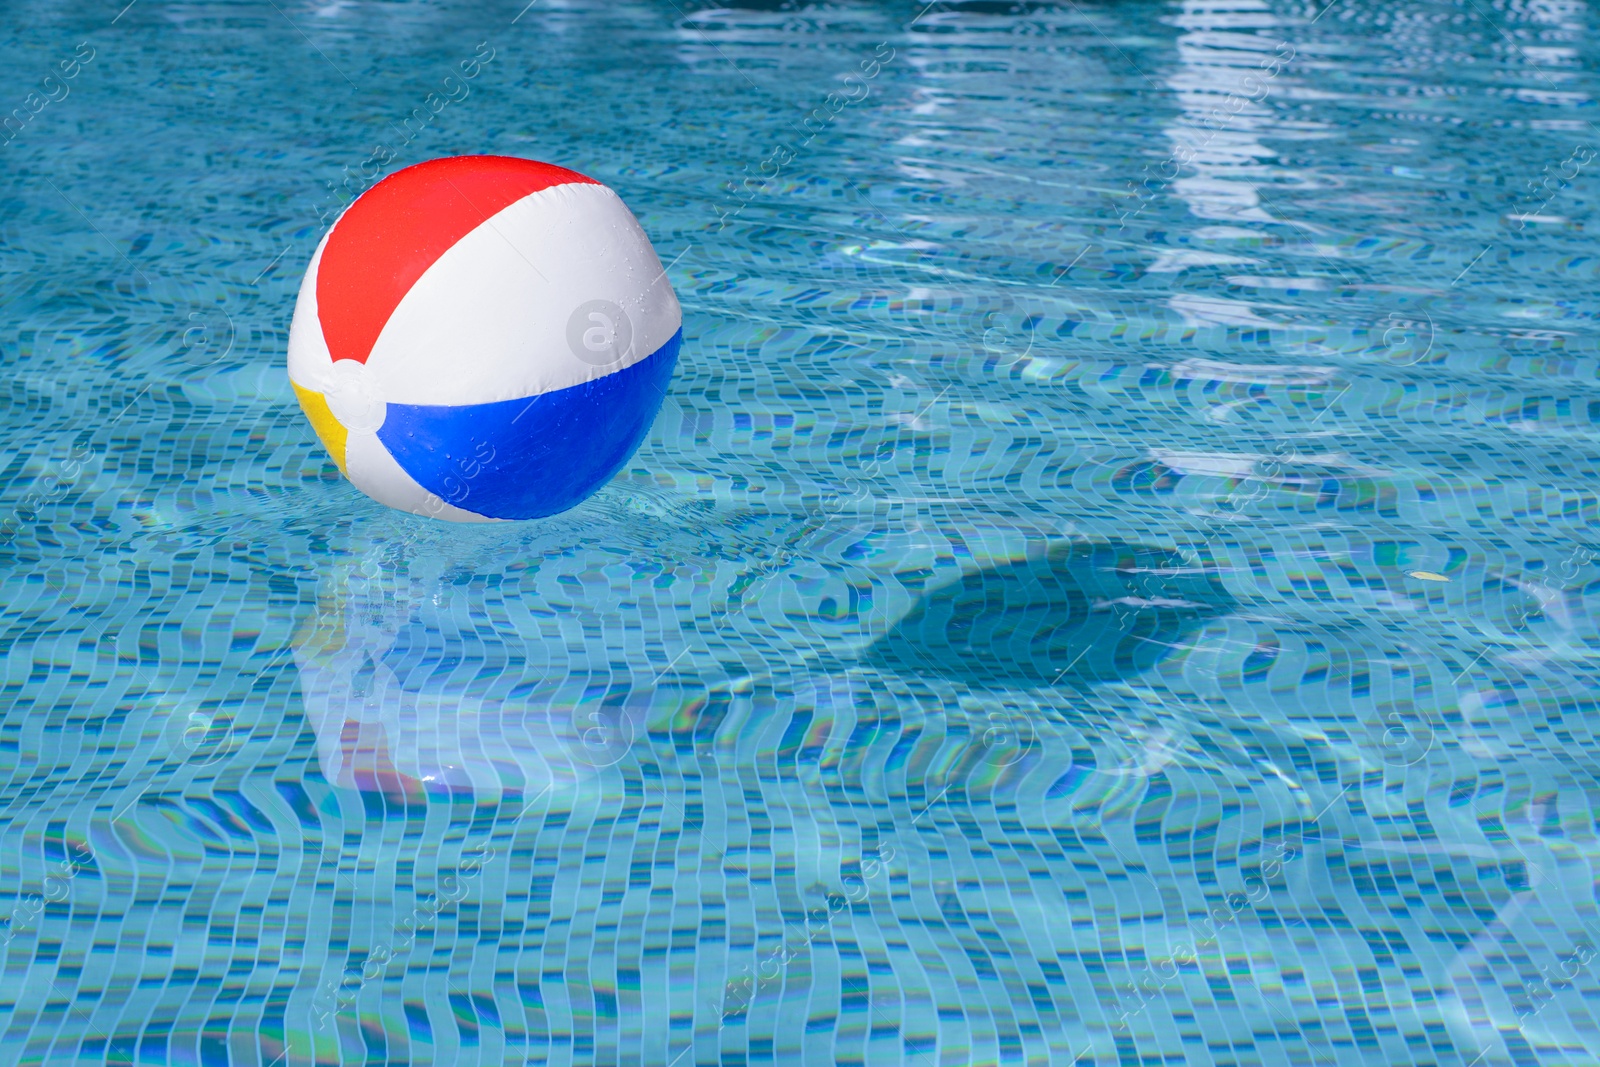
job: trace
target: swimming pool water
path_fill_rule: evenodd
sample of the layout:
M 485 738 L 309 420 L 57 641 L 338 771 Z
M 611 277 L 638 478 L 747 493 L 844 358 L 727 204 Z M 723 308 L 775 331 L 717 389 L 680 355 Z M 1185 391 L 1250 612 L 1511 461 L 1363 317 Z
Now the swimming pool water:
M 692 5 L 688 0 L 447 3 L 261 0 L 93 4 L 18 0 L 4 42 L 0 481 L 0 1063 L 219 1064 L 1576 1064 L 1600 1062 L 1596 810 L 1600 465 L 1594 13 L 1580 0 L 1180 0 Z M 571 166 L 615 187 L 654 241 L 686 312 L 680 369 L 647 443 L 608 488 L 569 514 L 538 522 L 463 528 L 384 510 L 343 482 L 295 405 L 282 365 L 297 281 L 328 219 L 382 172 L 468 151 L 523 155 Z

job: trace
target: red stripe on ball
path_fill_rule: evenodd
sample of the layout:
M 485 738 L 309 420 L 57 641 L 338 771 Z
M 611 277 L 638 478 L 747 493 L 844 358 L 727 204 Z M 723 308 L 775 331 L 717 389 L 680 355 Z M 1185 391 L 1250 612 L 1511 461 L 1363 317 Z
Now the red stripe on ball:
M 324 249 L 317 277 L 318 315 L 331 358 L 365 362 L 393 311 L 424 272 L 458 241 L 495 214 L 529 194 L 560 184 L 600 184 L 582 174 L 554 165 L 512 157 L 482 155 L 442 158 L 408 167 L 382 180 L 356 200 L 336 223 Z

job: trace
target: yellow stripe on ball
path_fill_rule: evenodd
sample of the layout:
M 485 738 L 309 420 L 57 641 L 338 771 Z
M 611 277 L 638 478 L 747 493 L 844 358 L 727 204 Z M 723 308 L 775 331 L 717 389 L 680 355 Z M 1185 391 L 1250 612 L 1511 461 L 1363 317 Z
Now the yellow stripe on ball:
M 318 437 L 332 456 L 341 472 L 349 476 L 346 467 L 346 452 L 348 431 L 333 414 L 323 394 L 303 388 L 291 381 L 292 387 L 301 406 Z

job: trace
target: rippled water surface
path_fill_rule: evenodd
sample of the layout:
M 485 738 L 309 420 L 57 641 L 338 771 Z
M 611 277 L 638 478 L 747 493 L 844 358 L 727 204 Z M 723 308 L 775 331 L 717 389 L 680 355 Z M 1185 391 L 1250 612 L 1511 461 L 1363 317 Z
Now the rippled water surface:
M 0 469 L 0 1063 L 221 1064 L 1580 1064 L 1600 1062 L 1596 812 L 1600 483 L 1595 12 L 1579 0 L 1181 0 L 691 5 L 689 1 L 17 3 L 6 5 L 0 162 Z M 685 346 L 671 394 L 638 456 L 590 502 L 547 521 L 464 528 L 385 510 L 345 484 L 293 401 L 283 362 L 297 280 L 329 218 L 379 172 L 468 151 L 524 155 L 577 168 L 615 187 L 641 218 L 683 302 Z

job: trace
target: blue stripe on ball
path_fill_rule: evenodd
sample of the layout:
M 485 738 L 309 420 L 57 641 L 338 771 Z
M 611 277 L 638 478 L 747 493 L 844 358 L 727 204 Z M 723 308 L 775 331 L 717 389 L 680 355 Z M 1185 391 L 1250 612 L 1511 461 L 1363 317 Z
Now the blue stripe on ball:
M 647 358 L 623 370 L 583 384 L 529 398 L 465 406 L 390 404 L 378 436 L 399 464 L 418 484 L 456 507 L 486 517 L 502 519 L 538 518 L 564 511 L 592 494 L 618 471 L 643 440 L 658 411 L 671 378 L 682 339 L 681 327 L 661 348 Z

